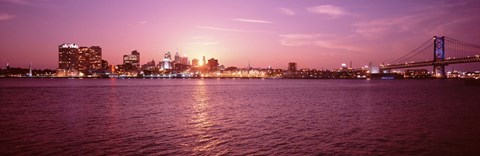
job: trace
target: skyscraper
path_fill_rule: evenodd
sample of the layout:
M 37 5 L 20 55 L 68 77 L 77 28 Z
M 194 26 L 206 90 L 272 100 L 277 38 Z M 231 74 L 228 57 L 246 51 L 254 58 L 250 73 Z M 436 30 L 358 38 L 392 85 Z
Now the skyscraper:
M 109 64 L 107 60 L 103 60 L 104 59 L 102 59 L 101 63 L 102 61 L 101 65 L 101 69 L 108 70 L 109 68 Z
M 63 70 L 65 73 L 67 70 L 76 71 L 80 71 L 84 73 L 88 73 L 97 70 L 101 69 L 102 65 L 102 51 L 101 47 L 97 46 L 85 47 L 80 47 L 76 44 L 72 43 L 65 43 L 60 45 L 59 46 L 59 65 L 58 69 Z
M 198 67 L 199 65 L 199 60 L 195 58 L 193 59 L 192 60 L 192 67 Z
M 90 49 L 91 54 L 90 61 L 90 68 L 94 70 L 97 70 L 102 68 L 102 48 L 98 46 L 91 46 Z
M 186 56 L 182 57 L 180 59 L 180 64 L 186 65 L 190 65 L 189 62 L 188 57 Z
M 131 54 L 135 56 L 136 56 L 137 60 L 136 58 L 136 61 L 133 61 L 132 64 L 136 69 L 140 69 L 140 54 L 137 50 L 133 50 Z
M 219 64 L 217 59 L 212 58 L 208 60 L 208 66 L 210 70 L 214 71 L 218 69 Z
M 180 63 L 181 62 L 181 58 L 178 51 L 177 51 L 174 58 L 174 63 Z
M 123 58 L 123 64 L 124 70 L 128 71 L 129 70 L 139 70 L 140 68 L 140 54 L 137 50 L 133 50 L 130 55 L 124 55 Z
M 69 70 L 72 69 L 76 69 L 77 63 L 77 61 L 78 45 L 71 43 L 66 43 L 59 45 L 59 69 Z
M 296 72 L 297 70 L 297 64 L 295 62 L 292 62 L 288 63 L 288 71 L 292 72 Z
M 202 65 L 206 65 L 207 63 L 205 57 L 206 56 L 203 56 Z
M 102 69 L 102 55 L 101 48 L 98 46 L 92 46 L 90 47 L 80 47 L 78 48 L 77 59 L 77 65 L 76 69 L 85 73 L 91 72 Z

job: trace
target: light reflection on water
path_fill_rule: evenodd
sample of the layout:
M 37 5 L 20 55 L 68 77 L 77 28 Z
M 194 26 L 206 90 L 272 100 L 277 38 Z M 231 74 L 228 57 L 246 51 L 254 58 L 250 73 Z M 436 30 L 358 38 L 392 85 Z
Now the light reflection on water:
M 476 145 L 480 144 L 480 107 L 476 93 L 480 91 L 478 87 L 464 86 L 462 81 L 440 81 L 434 80 L 414 81 L 286 80 L 197 80 L 117 79 L 95 80 L 90 79 L 74 80 L 63 79 L 53 80 L 44 80 L 0 79 L 0 155 L 174 155 L 247 155 L 251 154 L 280 155 L 309 155 L 324 154 L 357 155 L 455 154 L 460 155 L 480 152 Z
M 197 146 L 193 147 L 193 151 L 197 153 L 202 153 L 211 150 L 214 146 L 215 142 L 214 142 L 211 134 L 209 134 L 210 128 L 213 124 L 211 120 L 208 112 L 210 108 L 207 99 L 207 88 L 206 88 L 203 80 L 200 80 L 195 87 L 193 95 L 194 95 L 195 103 L 193 103 L 193 113 L 192 120 L 194 129 L 194 133 L 197 137 L 196 142 Z

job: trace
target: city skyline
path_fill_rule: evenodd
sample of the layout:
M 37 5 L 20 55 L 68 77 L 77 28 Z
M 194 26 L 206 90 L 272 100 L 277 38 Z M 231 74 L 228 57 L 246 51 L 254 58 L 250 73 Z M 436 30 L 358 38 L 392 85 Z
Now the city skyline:
M 102 47 L 102 57 L 112 64 L 121 64 L 123 55 L 137 49 L 142 53 L 141 65 L 152 59 L 160 61 L 166 52 L 179 52 L 191 58 L 200 59 L 204 56 L 213 56 L 221 60 L 225 66 L 247 67 L 250 63 L 255 67 L 263 67 L 286 68 L 286 62 L 300 62 L 299 68 L 331 69 L 340 67 L 340 63 L 354 62 L 354 66 L 360 67 L 371 62 L 378 64 L 401 56 L 418 46 L 422 41 L 435 35 L 444 35 L 480 44 L 480 30 L 474 28 L 480 21 L 480 17 L 476 16 L 480 3 L 476 1 L 444 1 L 436 3 L 432 1 L 404 1 L 398 2 L 358 1 L 244 1 L 240 2 L 206 1 L 94 1 L 89 2 L 79 1 L 68 1 L 2 0 L 0 7 L 0 33 L 5 35 L 0 36 L 0 63 L 5 64 L 9 62 L 11 66 L 27 67 L 31 62 L 35 68 L 57 69 L 57 45 L 65 42 Z

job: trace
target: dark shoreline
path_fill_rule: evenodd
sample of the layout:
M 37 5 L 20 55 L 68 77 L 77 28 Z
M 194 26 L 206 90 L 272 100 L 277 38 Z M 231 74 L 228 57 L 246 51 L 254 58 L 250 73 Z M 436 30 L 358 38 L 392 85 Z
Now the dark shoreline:
M 292 79 L 319 80 L 440 80 L 436 78 L 403 78 L 391 79 L 369 78 L 273 78 L 251 77 L 0 77 L 0 79 Z M 462 79 L 458 78 L 452 79 L 447 79 L 440 79 L 442 80 L 457 80 L 476 81 L 480 81 L 480 79 Z

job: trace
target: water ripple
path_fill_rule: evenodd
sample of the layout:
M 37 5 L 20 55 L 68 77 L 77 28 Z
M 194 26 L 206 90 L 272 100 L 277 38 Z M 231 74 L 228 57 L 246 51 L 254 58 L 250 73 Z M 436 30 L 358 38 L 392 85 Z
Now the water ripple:
M 480 153 L 477 145 L 480 143 L 480 108 L 477 95 L 479 88 L 463 86 L 463 82 L 455 81 L 411 81 L 285 80 L 103 80 L 12 80 L 0 79 L 0 155 L 470 155 Z

